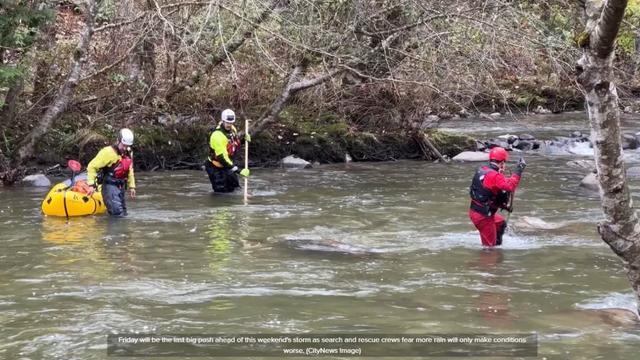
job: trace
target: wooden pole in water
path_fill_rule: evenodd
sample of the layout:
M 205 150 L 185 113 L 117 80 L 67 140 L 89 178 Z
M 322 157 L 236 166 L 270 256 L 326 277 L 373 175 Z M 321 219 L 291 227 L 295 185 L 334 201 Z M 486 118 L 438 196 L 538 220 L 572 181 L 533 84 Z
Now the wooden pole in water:
M 249 144 L 250 143 L 245 140 L 245 147 L 244 148 L 245 152 L 244 161 L 244 168 L 248 170 L 248 162 L 249 148 Z M 244 177 L 244 204 L 247 205 L 248 203 L 248 177 Z M 245 118 L 245 139 L 246 139 L 247 134 L 249 134 L 249 120 Z

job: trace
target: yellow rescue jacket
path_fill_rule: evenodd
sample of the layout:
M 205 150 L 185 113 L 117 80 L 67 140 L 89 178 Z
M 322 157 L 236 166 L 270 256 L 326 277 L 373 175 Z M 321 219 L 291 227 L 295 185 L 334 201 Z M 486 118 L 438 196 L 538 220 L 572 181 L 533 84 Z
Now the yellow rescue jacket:
M 234 166 L 232 158 L 236 151 L 240 146 L 240 141 L 237 135 L 237 130 L 233 124 L 231 130 L 227 131 L 222 128 L 222 124 L 221 122 L 211 134 L 209 140 L 210 154 L 208 159 L 213 163 L 213 165 L 219 168 L 230 168 Z
M 114 166 L 122 160 L 122 156 L 115 150 L 113 146 L 107 146 L 100 150 L 96 156 L 91 160 L 87 166 L 87 183 L 90 185 L 95 185 L 97 176 L 99 172 L 107 168 Z M 135 177 L 132 165 L 128 172 L 127 181 L 128 188 L 132 189 L 135 188 Z M 131 158 L 133 157 L 131 153 Z

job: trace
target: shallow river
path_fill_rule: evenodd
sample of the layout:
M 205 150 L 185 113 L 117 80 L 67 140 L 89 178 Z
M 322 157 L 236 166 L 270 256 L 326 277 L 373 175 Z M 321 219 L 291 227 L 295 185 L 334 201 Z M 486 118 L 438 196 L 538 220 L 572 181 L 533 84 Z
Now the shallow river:
M 531 155 L 510 221 L 513 225 L 499 251 L 482 251 L 478 234 L 467 219 L 469 181 L 477 164 L 435 164 L 411 161 L 327 165 L 307 170 L 257 169 L 249 181 L 250 197 L 246 205 L 241 194 L 213 196 L 204 172 L 138 173 L 138 199 L 129 202 L 130 217 L 115 220 L 102 216 L 63 220 L 43 217 L 38 207 L 47 189 L 24 188 L 0 189 L 0 359 L 106 359 L 106 335 L 116 333 L 201 334 L 248 333 L 396 333 L 400 334 L 513 333 L 538 333 L 539 355 L 563 358 L 634 358 L 640 345 L 640 326 L 628 324 L 598 309 L 621 308 L 634 310 L 636 305 L 620 261 L 599 238 L 594 227 L 601 215 L 597 194 L 578 186 L 586 171 L 566 165 L 578 156 Z M 554 230 L 529 230 L 515 227 L 525 215 L 563 226 Z M 526 120 L 506 128 L 497 124 L 486 133 L 547 131 Z M 573 116 L 551 133 L 566 135 L 567 131 L 588 129 L 585 122 Z M 315 245 L 331 239 L 341 241 L 338 250 L 355 250 L 350 254 Z M 446 126 L 481 134 L 486 128 L 479 129 L 451 122 Z M 639 162 L 635 152 L 629 152 L 630 161 Z M 640 184 L 632 183 L 637 195 Z

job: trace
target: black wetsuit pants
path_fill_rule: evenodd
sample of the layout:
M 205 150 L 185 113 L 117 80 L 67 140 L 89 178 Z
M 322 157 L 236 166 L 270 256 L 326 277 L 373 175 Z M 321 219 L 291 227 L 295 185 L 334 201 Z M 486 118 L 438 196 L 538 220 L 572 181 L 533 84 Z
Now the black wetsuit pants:
M 127 211 L 125 199 L 125 186 L 123 181 L 105 181 L 102 185 L 102 194 L 108 213 L 113 216 L 127 216 Z
M 209 160 L 205 160 L 205 169 L 207 173 L 214 192 L 225 193 L 232 192 L 236 189 L 240 187 L 238 176 L 236 173 L 232 172 L 228 169 L 223 168 L 219 168 L 215 166 Z

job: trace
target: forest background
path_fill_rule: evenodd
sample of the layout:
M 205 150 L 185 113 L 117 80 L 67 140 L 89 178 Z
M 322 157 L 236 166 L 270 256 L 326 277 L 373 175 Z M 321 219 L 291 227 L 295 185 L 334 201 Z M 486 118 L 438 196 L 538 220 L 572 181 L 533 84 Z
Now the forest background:
M 480 121 L 506 119 L 512 115 L 584 110 L 584 94 L 576 81 L 575 66 L 587 37 L 583 1 L 556 0 L 538 1 L 337 0 L 207 1 L 150 0 L 24 1 L 0 0 L 0 177 L 7 183 L 18 178 L 33 165 L 48 166 L 72 157 L 87 162 L 100 147 L 113 142 L 118 128 L 128 126 L 136 132 L 136 165 L 142 170 L 199 168 L 207 153 L 207 135 L 224 108 L 233 108 L 241 119 L 251 119 L 254 138 L 250 156 L 252 165 L 273 165 L 289 153 L 318 162 L 343 162 L 347 153 L 355 160 L 382 160 L 438 157 L 425 142 L 449 157 L 462 150 L 475 148 L 475 141 L 464 136 L 436 132 L 439 120 L 475 116 Z M 622 111 L 640 112 L 640 0 L 630 0 L 616 43 L 614 70 Z

